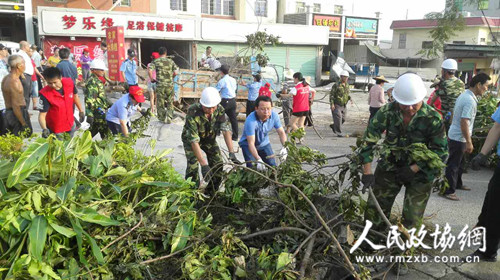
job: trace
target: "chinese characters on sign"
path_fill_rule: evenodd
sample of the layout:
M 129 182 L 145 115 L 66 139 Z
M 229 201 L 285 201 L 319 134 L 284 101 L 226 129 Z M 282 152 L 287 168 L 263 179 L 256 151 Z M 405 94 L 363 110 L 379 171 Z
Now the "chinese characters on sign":
M 328 26 L 331 32 L 340 32 L 341 28 L 341 17 L 333 16 L 314 15 L 313 18 L 313 25 L 320 26 Z
M 122 82 L 123 80 L 119 70 L 122 63 L 125 59 L 125 46 L 124 31 L 124 27 L 120 26 L 117 26 L 106 29 L 106 39 L 108 46 L 108 60 L 109 76 L 111 80 L 118 81 Z

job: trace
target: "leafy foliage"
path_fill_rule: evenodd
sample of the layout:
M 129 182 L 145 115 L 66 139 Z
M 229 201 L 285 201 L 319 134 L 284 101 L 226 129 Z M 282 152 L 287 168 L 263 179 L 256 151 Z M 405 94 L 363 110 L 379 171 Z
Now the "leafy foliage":
M 247 40 L 248 47 L 241 50 L 239 53 L 244 55 L 238 55 L 238 59 L 242 64 L 247 65 L 255 61 L 259 66 L 264 67 L 268 64 L 269 60 L 269 56 L 265 53 L 264 49 L 266 45 L 275 46 L 281 44 L 279 36 L 276 36 L 268 34 L 264 31 L 259 31 L 245 36 Z

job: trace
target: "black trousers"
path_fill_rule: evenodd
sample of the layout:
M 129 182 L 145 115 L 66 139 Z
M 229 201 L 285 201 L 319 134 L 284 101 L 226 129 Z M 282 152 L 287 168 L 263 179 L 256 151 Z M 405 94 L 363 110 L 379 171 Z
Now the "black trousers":
M 5 119 L 4 114 L 5 114 L 5 110 L 0 110 L 0 135 L 3 135 L 7 133 L 7 128 Z
M 224 97 L 221 101 L 221 105 L 224 107 L 226 115 L 227 115 L 231 124 L 232 130 L 232 138 L 235 142 L 238 138 L 238 127 L 237 114 L 236 110 L 237 108 L 236 99 L 234 98 L 230 99 L 226 99 Z
M 247 100 L 246 107 L 246 116 L 247 116 L 254 111 L 255 111 L 255 101 L 253 101 Z
M 478 218 L 478 222 L 477 226 L 481 226 L 486 228 L 486 251 L 483 253 L 487 256 L 496 256 L 498 250 L 500 246 L 500 198 L 500 161 L 499 161 L 494 173 L 494 174 L 489 183 L 487 193 L 486 193 L 482 208 L 481 213 Z
M 14 113 L 12 109 L 6 109 L 4 115 L 6 126 L 6 130 L 12 134 L 17 136 L 21 135 L 19 134 L 24 131 L 21 123 L 17 118 Z M 25 122 L 28 126 L 29 130 L 27 137 L 31 136 L 32 132 L 32 127 L 27 107 L 23 106 L 22 108 L 21 106 L 21 112 Z
M 451 194 L 455 193 L 456 189 L 461 188 L 463 184 L 462 182 L 463 166 L 462 162 L 464 159 L 464 154 L 466 146 L 466 143 L 461 142 L 449 139 L 448 140 L 449 156 L 448 160 L 445 174 L 450 186 L 445 192 L 445 194 Z
M 29 108 L 31 98 L 32 88 L 32 83 L 31 79 L 32 75 L 31 75 L 24 73 L 25 78 L 23 79 L 22 75 L 20 78 L 23 88 L 24 97 L 26 102 L 26 108 Z
M 370 107 L 369 109 L 370 115 L 369 120 L 371 120 L 378 111 L 380 108 L 381 107 L 376 108 L 378 107 Z

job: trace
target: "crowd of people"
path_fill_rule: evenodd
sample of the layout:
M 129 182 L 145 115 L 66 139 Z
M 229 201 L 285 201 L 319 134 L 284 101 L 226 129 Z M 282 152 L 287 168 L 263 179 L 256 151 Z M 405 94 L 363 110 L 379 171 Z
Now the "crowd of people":
M 447 165 L 445 173 L 450 186 L 441 196 L 458 202 L 457 190 L 471 190 L 462 183 L 464 156 L 473 152 L 472 134 L 478 100 L 488 89 L 492 78 L 482 72 L 474 76 L 466 89 L 464 83 L 456 78 L 457 62 L 452 59 L 443 61 L 441 77 L 433 83 L 434 92 L 428 102 L 423 102 L 428 91 L 418 74 L 408 73 L 400 75 L 386 100 L 383 85 L 389 81 L 382 75 L 375 78 L 376 83 L 369 91 L 370 120 L 361 141 L 360 154 L 363 173 L 361 178 L 363 189 L 370 188 L 384 213 L 389 217 L 396 197 L 402 187 L 406 187 L 402 217 L 404 227 L 415 228 L 420 224 L 438 171 L 410 157 L 409 148 L 414 144 L 423 144 Z M 136 112 L 143 112 L 140 104 L 145 102 L 144 91 L 138 84 L 136 52 L 129 48 L 127 58 L 120 67 L 127 91 L 120 99 L 113 103 L 106 97 L 105 86 L 109 81 L 106 77 L 107 66 L 104 60 L 88 58 L 88 49 L 81 58 L 86 70 L 83 75 L 85 84 L 83 94 L 86 102 L 80 102 L 76 85 L 78 75 L 69 49 L 60 49 L 43 64 L 43 57 L 33 47 L 23 40 L 19 53 L 9 56 L 4 46 L 0 44 L 0 76 L 2 80 L 0 100 L 2 122 L 2 133 L 29 136 L 33 130 L 28 109 L 31 100 L 40 112 L 38 120 L 45 138 L 54 133 L 57 137 L 72 136 L 81 124 L 87 122 L 93 138 L 99 133 L 102 140 L 112 134 L 127 137 L 131 131 L 130 122 Z M 242 151 L 246 166 L 261 171 L 277 165 L 276 158 L 287 160 L 287 133 L 304 128 L 307 119 L 311 119 L 311 107 L 315 94 L 310 77 L 305 77 L 299 72 L 293 74 L 293 85 L 284 88 L 279 97 L 282 102 L 285 127 L 273 107 L 270 85 L 265 83 L 260 74 L 254 74 L 252 83 L 238 82 L 230 74 L 230 65 L 221 65 L 217 70 L 221 77 L 215 86 L 204 88 L 199 101 L 188 108 L 181 138 L 187 160 L 186 177 L 198 183 L 208 182 L 207 194 L 214 194 L 223 175 L 222 158 L 216 137 L 222 133 L 232 164 L 242 164 L 236 156 L 233 141 L 237 142 Z M 174 80 L 179 68 L 167 54 L 166 47 L 161 47 L 151 55 L 152 61 L 147 67 L 151 106 L 161 122 L 170 123 L 173 117 Z M 486 261 L 495 261 L 500 239 L 500 203 L 500 162 L 489 185 L 477 226 L 486 227 L 486 251 L 477 251 L 473 254 Z M 331 128 L 336 136 L 344 137 L 342 127 L 346 119 L 347 104 L 352 101 L 348 80 L 350 72 L 342 71 L 338 82 L 333 85 L 330 94 L 330 106 L 333 122 Z M 492 117 L 494 124 L 479 154 L 471 162 L 474 170 L 485 163 L 493 147 L 498 143 L 500 156 L 500 108 Z M 238 128 L 236 96 L 239 84 L 248 88 L 246 115 L 241 137 L 238 137 Z M 375 200 L 369 198 L 364 218 L 373 222 L 374 229 L 382 231 L 385 226 L 378 212 Z M 390 153 L 382 154 L 373 173 L 374 148 L 381 139 L 388 147 L 404 151 L 397 157 Z M 277 133 L 282 146 L 276 156 L 270 143 L 269 134 L 274 129 Z M 211 49 L 207 49 L 205 59 L 209 59 Z M 78 109 L 78 118 L 74 113 Z M 200 168 L 203 181 L 199 175 Z

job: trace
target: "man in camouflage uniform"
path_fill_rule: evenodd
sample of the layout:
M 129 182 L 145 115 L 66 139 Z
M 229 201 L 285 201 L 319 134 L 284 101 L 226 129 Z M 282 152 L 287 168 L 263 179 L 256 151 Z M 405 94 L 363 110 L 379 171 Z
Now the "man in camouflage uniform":
M 352 103 L 348 81 L 349 76 L 349 72 L 345 70 L 341 72 L 340 78 L 341 80 L 333 85 L 330 94 L 330 101 L 331 109 L 333 120 L 333 124 L 330 126 L 335 134 L 339 137 L 343 137 L 341 126 L 345 121 L 347 110 L 346 106 L 348 101 L 351 100 L 351 104 Z
M 201 97 L 200 102 L 190 106 L 188 110 L 185 123 L 182 134 L 182 140 L 187 160 L 187 165 L 185 179 L 190 178 L 199 185 L 198 163 L 200 164 L 204 181 L 210 181 L 210 187 L 207 192 L 212 195 L 218 186 L 222 178 L 222 159 L 219 147 L 216 141 L 216 136 L 222 132 L 226 144 L 229 151 L 229 159 L 238 165 L 239 163 L 234 153 L 231 129 L 226 117 L 224 108 L 220 105 L 221 99 L 218 90 L 212 87 L 208 87 L 203 90 Z M 202 155 L 202 150 L 205 152 L 208 162 Z
M 107 68 L 102 60 L 96 59 L 92 61 L 90 66 L 91 74 L 86 82 L 86 86 L 84 90 L 87 121 L 90 125 L 90 131 L 93 138 L 99 132 L 101 139 L 107 138 L 109 131 L 105 118 L 106 111 L 111 105 L 106 96 L 104 86 L 106 82 L 104 75 Z
M 446 59 L 442 64 L 442 80 L 431 101 L 431 104 L 434 104 L 435 100 L 439 97 L 441 98 L 442 108 L 442 113 L 444 120 L 446 130 L 446 134 L 447 133 L 451 124 L 452 118 L 452 113 L 455 105 L 455 101 L 461 93 L 465 91 L 465 86 L 463 82 L 454 75 L 457 70 L 457 62 L 453 59 Z
M 371 170 L 371 163 L 373 159 L 373 148 L 381 138 L 383 133 L 387 133 L 383 144 L 389 148 L 404 148 L 416 143 L 422 143 L 444 161 L 447 156 L 447 142 L 443 124 L 439 113 L 422 101 L 427 92 L 422 80 L 417 74 L 409 73 L 401 76 L 397 81 L 394 88 L 393 95 L 396 101 L 383 106 L 370 121 L 362 141 L 360 154 L 363 165 L 362 181 L 364 190 L 369 187 L 373 187 L 373 192 L 385 215 L 389 217 L 395 199 L 404 184 L 406 188 L 403 209 L 403 223 L 407 228 L 416 227 L 421 222 L 432 188 L 432 183 L 436 174 L 435 170 L 430 169 L 424 162 L 415 162 L 410 160 L 407 151 L 399 151 L 404 154 L 400 159 L 393 153 L 382 154 L 374 175 Z M 382 218 L 377 211 L 374 202 L 370 197 L 365 214 L 365 219 L 373 222 L 375 230 L 383 231 L 384 225 Z
M 159 53 L 160 57 L 154 61 L 152 65 L 152 69 L 156 71 L 156 82 L 157 114 L 159 120 L 163 122 L 170 123 L 173 116 L 174 88 L 173 79 L 177 72 L 178 67 L 171 59 L 167 57 L 167 49 L 164 47 L 159 47 Z

